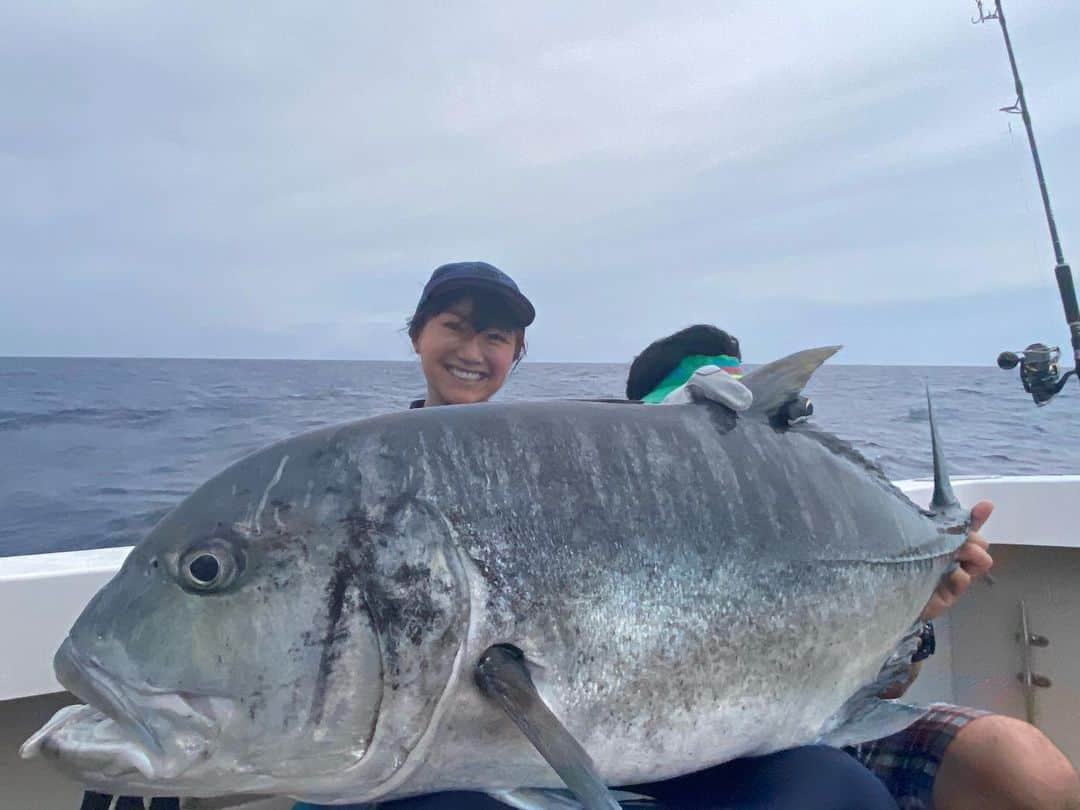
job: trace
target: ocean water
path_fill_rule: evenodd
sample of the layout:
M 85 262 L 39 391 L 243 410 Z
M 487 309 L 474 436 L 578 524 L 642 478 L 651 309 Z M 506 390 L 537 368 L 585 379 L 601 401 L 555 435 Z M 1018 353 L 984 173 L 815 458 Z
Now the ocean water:
M 417 364 L 409 362 L 0 358 L 0 556 L 133 544 L 188 492 L 230 463 L 272 441 L 319 427 L 404 408 L 425 389 Z M 1014 375 L 993 368 L 825 366 L 807 388 L 816 406 L 815 422 L 858 446 L 894 479 L 927 476 L 931 471 L 924 385 L 928 383 L 953 474 L 1080 474 L 1080 386 L 1072 385 L 1047 407 L 1036 409 Z M 548 364 L 525 361 L 500 394 L 502 401 L 621 396 L 627 367 L 621 364 Z

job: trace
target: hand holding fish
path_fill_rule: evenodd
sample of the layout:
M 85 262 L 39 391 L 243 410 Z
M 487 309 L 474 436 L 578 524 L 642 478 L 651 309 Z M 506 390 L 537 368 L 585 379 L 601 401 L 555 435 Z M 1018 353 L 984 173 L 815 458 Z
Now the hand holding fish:
M 971 508 L 971 520 L 967 539 L 957 551 L 954 557 L 960 564 L 952 573 L 942 579 L 921 615 L 922 620 L 930 620 L 939 616 L 952 607 L 973 581 L 987 574 L 994 563 L 988 550 L 989 542 L 982 535 L 980 530 L 993 511 L 993 503 L 984 500 L 977 503 Z

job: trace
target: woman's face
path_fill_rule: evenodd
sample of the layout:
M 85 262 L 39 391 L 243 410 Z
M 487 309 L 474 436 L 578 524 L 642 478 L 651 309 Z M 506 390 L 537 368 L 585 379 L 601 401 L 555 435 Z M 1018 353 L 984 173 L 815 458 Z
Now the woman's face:
M 514 363 L 520 331 L 491 327 L 477 333 L 469 322 L 473 305 L 472 298 L 458 299 L 451 307 L 429 319 L 413 343 L 429 387 L 425 405 L 464 404 L 486 401 L 498 391 Z

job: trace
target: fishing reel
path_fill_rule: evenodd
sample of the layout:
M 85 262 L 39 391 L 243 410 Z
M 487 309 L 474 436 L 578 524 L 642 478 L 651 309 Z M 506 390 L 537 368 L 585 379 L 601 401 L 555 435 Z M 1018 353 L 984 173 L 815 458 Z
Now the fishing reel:
M 1069 377 L 1077 374 L 1076 368 L 1060 376 L 1060 348 L 1047 346 L 1041 343 L 1033 343 L 1021 352 L 1002 352 L 996 360 L 1000 369 L 1009 370 L 1019 365 L 1019 377 L 1025 391 L 1030 394 L 1037 406 L 1043 406 L 1054 396 L 1062 390 Z

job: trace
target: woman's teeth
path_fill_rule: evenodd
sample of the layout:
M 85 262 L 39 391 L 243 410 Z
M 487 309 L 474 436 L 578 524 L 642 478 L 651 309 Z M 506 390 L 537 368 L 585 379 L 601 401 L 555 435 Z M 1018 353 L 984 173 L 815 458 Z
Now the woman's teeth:
M 453 367 L 447 367 L 449 372 L 458 379 L 465 381 L 478 381 L 485 376 L 480 372 L 469 371 Z

